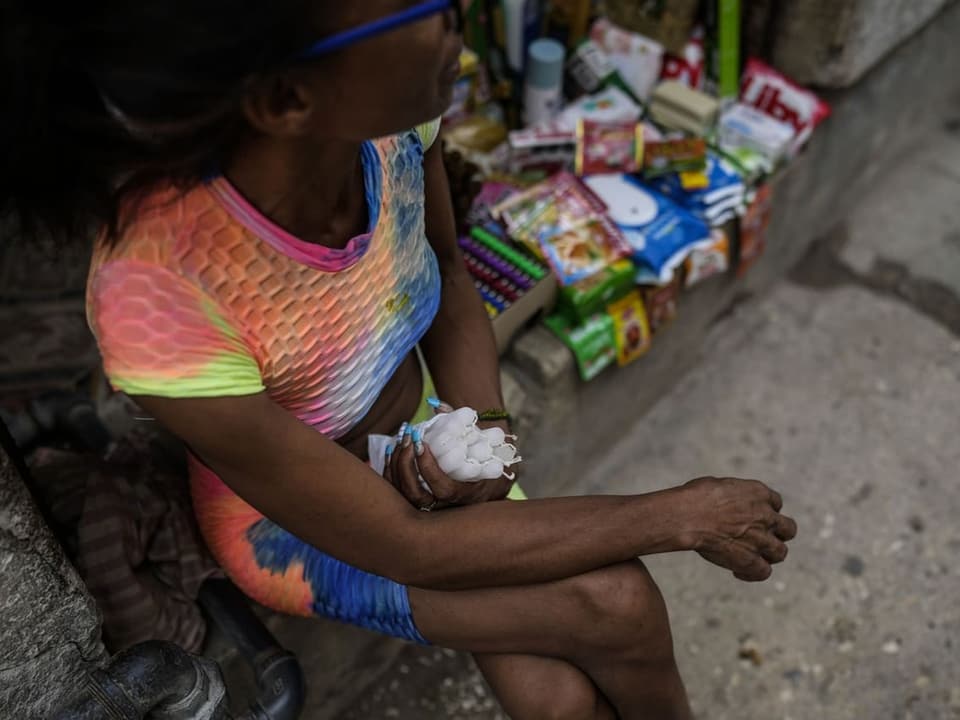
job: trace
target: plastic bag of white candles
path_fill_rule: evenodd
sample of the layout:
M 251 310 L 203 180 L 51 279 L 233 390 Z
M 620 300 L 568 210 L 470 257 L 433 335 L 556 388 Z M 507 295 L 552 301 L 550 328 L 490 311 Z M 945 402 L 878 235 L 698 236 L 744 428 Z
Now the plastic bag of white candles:
M 522 460 L 514 443 L 515 437 L 508 435 L 500 428 L 481 429 L 477 426 L 478 418 L 477 412 L 471 408 L 465 407 L 452 412 L 439 414 L 430 420 L 415 426 L 424 442 L 436 459 L 440 469 L 452 479 L 461 482 L 474 482 L 497 479 L 504 476 L 511 480 L 515 477 L 508 469 Z M 370 435 L 368 441 L 368 450 L 371 468 L 383 476 L 387 447 L 398 444 L 398 438 L 384 435 Z

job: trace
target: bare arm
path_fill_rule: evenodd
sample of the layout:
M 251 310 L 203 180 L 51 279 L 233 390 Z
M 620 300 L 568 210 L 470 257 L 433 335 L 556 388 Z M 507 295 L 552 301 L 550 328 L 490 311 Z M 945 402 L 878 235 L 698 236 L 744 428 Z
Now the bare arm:
M 184 440 L 237 493 L 259 511 L 305 541 L 355 566 L 409 585 L 432 589 L 460 589 L 543 582 L 567 577 L 640 555 L 697 548 L 704 520 L 696 511 L 695 493 L 684 488 L 631 497 L 599 497 L 537 500 L 521 503 L 487 503 L 435 513 L 421 513 L 412 508 L 396 490 L 363 463 L 272 402 L 264 393 L 246 397 L 210 399 L 166 399 L 141 396 L 137 401 Z M 776 514 L 770 506 L 770 491 L 756 489 L 751 497 L 757 516 L 770 523 Z M 763 580 L 770 568 L 759 556 L 741 564 L 741 570 Z M 413 447 L 407 447 L 405 462 L 413 467 Z
M 502 407 L 498 356 L 491 324 L 465 264 L 457 243 L 455 223 L 448 182 L 443 163 L 441 146 L 438 141 L 427 153 L 425 161 L 426 227 L 427 236 L 438 258 L 443 284 L 440 308 L 431 328 L 421 343 L 440 396 L 455 407 L 468 406 L 481 410 Z

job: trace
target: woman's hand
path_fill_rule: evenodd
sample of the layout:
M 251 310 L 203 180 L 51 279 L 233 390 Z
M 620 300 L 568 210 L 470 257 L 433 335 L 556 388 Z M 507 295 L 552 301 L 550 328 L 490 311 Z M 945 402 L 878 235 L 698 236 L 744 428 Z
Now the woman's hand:
M 709 561 L 732 571 L 738 579 L 746 581 L 764 581 L 772 574 L 772 565 L 783 562 L 788 552 L 786 543 L 797 535 L 796 521 L 780 512 L 783 502 L 779 494 L 758 481 L 727 478 L 720 479 L 708 477 L 691 481 L 679 489 L 683 493 L 681 526 L 689 532 L 689 537 L 685 544 Z
M 514 482 L 504 476 L 494 480 L 483 480 L 475 482 L 459 482 L 452 479 L 442 471 L 426 443 L 415 441 L 412 433 L 406 433 L 399 445 L 388 456 L 384 474 L 385 479 L 397 488 L 412 505 L 424 511 L 438 510 L 449 507 L 477 504 L 506 498 Z M 422 487 L 420 476 L 427 483 L 429 489 Z

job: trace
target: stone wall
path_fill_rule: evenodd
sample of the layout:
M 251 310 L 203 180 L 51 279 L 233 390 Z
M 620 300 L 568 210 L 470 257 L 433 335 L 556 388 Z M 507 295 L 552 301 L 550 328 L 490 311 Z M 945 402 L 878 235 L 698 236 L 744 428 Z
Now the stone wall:
M 851 86 L 902 42 L 912 36 L 954 0 L 785 0 L 777 5 L 773 36 L 767 42 L 776 66 L 802 84 L 839 88 Z
M 0 717 L 21 720 L 44 720 L 76 695 L 85 679 L 85 672 L 102 664 L 108 658 L 101 642 L 99 615 L 93 600 L 42 519 L 9 456 L 0 447 Z

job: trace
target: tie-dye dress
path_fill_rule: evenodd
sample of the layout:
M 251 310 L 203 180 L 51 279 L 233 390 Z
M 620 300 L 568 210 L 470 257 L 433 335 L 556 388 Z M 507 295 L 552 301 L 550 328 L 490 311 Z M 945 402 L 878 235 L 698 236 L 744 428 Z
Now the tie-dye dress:
M 265 391 L 272 400 L 330 439 L 342 437 L 367 414 L 394 373 L 430 327 L 441 301 L 438 262 L 425 236 L 423 152 L 437 138 L 437 122 L 407 133 L 364 143 L 362 153 L 370 231 L 349 241 L 344 249 L 330 249 L 296 239 L 258 212 L 222 177 L 184 193 L 157 192 L 113 248 L 101 245 L 95 254 L 88 286 L 88 318 L 99 344 L 106 373 L 114 387 L 129 394 L 184 398 L 244 396 Z M 198 521 L 210 549 L 233 581 L 260 604 L 291 614 L 326 616 L 414 641 L 425 642 L 412 620 L 406 587 L 345 564 L 292 536 L 239 498 L 207 466 L 191 458 L 191 486 Z

